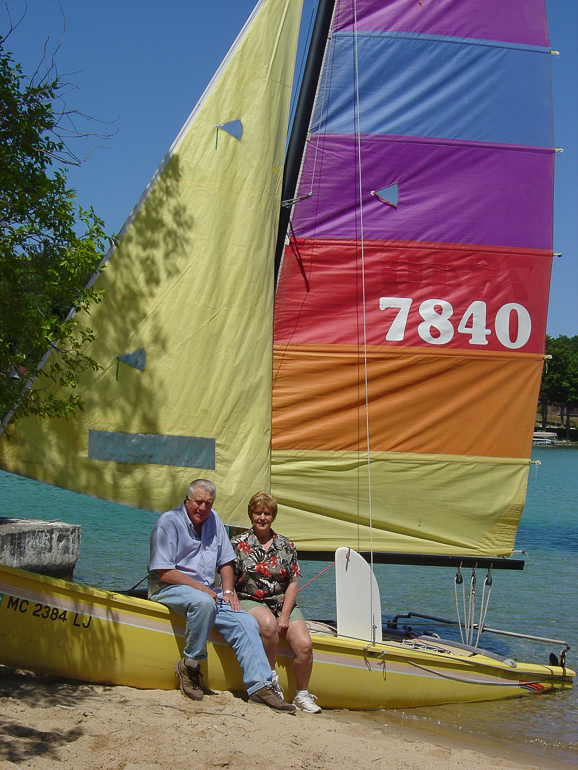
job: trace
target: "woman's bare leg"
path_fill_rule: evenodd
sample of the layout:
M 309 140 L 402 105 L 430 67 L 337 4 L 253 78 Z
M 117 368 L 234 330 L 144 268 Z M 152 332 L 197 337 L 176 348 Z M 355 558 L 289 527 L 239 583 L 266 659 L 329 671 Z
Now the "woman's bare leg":
M 253 607 L 247 611 L 256 618 L 259 626 L 259 631 L 265 652 L 272 670 L 275 670 L 275 662 L 279 644 L 279 637 L 277 620 L 271 611 L 264 605 L 259 607 Z
M 304 620 L 295 620 L 290 622 L 286 634 L 287 641 L 294 654 L 293 668 L 295 677 L 297 690 L 307 690 L 311 674 L 313 662 L 312 645 L 311 638 Z

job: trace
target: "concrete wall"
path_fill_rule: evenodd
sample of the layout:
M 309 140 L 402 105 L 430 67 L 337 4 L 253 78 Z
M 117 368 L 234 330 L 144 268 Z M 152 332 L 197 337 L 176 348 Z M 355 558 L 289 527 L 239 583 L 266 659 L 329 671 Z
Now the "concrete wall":
M 37 520 L 0 517 L 0 563 L 5 565 L 43 574 L 60 577 L 71 576 L 79 555 L 82 527 L 61 522 L 46 522 Z

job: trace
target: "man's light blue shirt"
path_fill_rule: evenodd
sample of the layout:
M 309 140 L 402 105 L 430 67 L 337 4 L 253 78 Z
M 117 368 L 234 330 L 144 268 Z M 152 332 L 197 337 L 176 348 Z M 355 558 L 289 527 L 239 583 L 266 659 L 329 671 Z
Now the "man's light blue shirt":
M 235 560 L 235 555 L 223 524 L 214 510 L 210 511 L 209 515 L 202 525 L 201 536 L 198 536 L 188 516 L 183 502 L 179 507 L 163 513 L 154 525 L 150 539 L 150 560 L 148 564 L 149 576 L 149 597 L 168 584 L 161 581 L 158 576 L 158 570 L 177 569 L 193 579 L 213 589 L 220 595 L 221 589 L 214 589 L 217 568 Z

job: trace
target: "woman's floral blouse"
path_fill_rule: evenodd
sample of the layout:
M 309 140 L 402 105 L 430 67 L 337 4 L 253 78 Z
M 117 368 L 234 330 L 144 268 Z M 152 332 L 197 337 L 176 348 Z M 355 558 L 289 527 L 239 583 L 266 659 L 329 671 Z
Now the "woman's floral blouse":
M 239 599 L 247 599 L 264 603 L 278 618 L 282 609 L 285 591 L 290 583 L 298 581 L 300 575 L 295 546 L 289 539 L 273 532 L 274 539 L 267 552 L 262 546 L 252 529 L 247 532 L 232 539 L 231 543 L 235 551 L 235 587 Z

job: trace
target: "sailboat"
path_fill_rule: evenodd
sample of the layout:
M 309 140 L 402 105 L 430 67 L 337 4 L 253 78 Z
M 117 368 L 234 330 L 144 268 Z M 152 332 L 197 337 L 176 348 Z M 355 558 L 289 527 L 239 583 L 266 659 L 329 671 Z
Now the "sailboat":
M 23 418 L 14 425 L 12 440 L 0 439 L 0 462 L 4 469 L 93 496 L 158 511 L 174 507 L 192 477 L 205 476 L 216 482 L 220 517 L 230 526 L 246 526 L 246 502 L 256 489 L 271 489 L 279 500 L 282 529 L 295 541 L 301 558 L 323 558 L 337 549 L 338 625 L 311 624 L 315 664 L 310 686 L 322 707 L 381 708 L 506 698 L 571 686 L 574 672 L 565 666 L 566 648 L 545 665 L 520 663 L 482 650 L 473 644 L 382 629 L 379 592 L 367 559 L 491 568 L 521 565 L 510 559 L 525 497 L 536 402 L 542 368 L 552 250 L 553 143 L 550 101 L 550 51 L 543 0 L 389 0 L 320 0 L 285 161 L 288 120 L 302 0 L 260 0 L 127 221 L 97 280 L 105 300 L 77 322 L 97 331 L 89 352 L 104 368 L 85 374 L 79 387 L 85 410 L 67 421 Z M 172 667 L 183 646 L 183 620 L 144 598 L 103 591 L 0 566 L 0 663 L 91 681 L 168 689 L 177 686 Z M 240 672 L 230 648 L 213 635 L 205 680 L 216 689 L 242 689 Z M 290 651 L 282 648 L 278 661 L 281 683 L 292 696 Z

